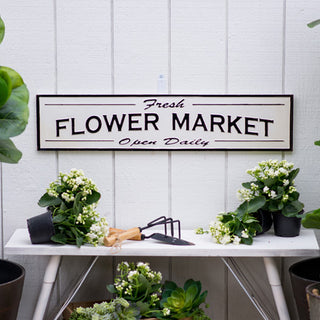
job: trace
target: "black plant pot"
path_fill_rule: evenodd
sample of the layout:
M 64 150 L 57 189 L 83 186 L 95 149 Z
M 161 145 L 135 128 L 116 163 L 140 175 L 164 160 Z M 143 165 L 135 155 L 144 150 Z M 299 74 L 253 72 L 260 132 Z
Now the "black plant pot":
M 276 212 L 272 214 L 273 218 L 274 226 L 274 232 L 276 236 L 287 237 L 294 237 L 299 235 L 300 234 L 301 222 L 301 218 L 293 217 L 287 217 L 280 213 L 280 212 Z
M 52 215 L 50 211 L 47 211 L 47 212 L 29 219 L 27 221 L 28 228 L 31 241 L 33 244 L 46 243 L 51 241 L 51 237 L 55 234 L 54 227 L 52 219 Z
M 17 315 L 21 297 L 22 293 L 24 280 L 25 276 L 25 272 L 24 268 L 20 265 L 6 260 L 0 260 L 0 319 L 11 320 L 16 320 Z
M 308 305 L 306 297 L 306 287 L 313 283 L 320 283 L 320 258 L 313 258 L 311 259 L 303 260 L 296 263 L 290 266 L 289 270 L 292 287 L 295 300 L 299 316 L 299 320 L 309 320 L 310 318 L 309 316 Z
M 261 210 L 256 211 L 258 212 L 252 213 L 252 216 L 256 218 L 259 222 L 262 228 L 262 231 L 258 232 L 257 231 L 257 235 L 262 234 L 268 231 L 271 227 L 273 222 L 271 212 L 259 209 Z

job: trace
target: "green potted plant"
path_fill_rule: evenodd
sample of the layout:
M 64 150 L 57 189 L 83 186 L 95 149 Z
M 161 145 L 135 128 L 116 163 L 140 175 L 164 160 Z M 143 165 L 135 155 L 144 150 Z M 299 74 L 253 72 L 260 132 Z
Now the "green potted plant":
M 92 306 L 94 307 L 89 307 L 85 308 L 81 307 L 76 308 L 68 320 L 130 320 L 136 320 L 140 319 L 140 314 L 138 308 L 132 305 L 126 300 L 118 297 L 108 302 L 97 303 Z
M 162 275 L 160 272 L 156 272 L 151 269 L 148 263 L 139 262 L 136 264 L 132 262 L 122 262 L 116 267 L 119 274 L 115 277 L 114 284 L 108 285 L 107 288 L 109 292 L 113 293 L 118 297 L 123 298 L 134 304 L 139 308 L 141 316 L 142 317 L 146 318 L 154 315 L 154 310 L 158 310 L 160 301 L 162 282 Z
M 29 92 L 20 75 L 14 70 L 8 67 L 0 66 L 0 162 L 11 163 L 16 163 L 21 159 L 22 153 L 16 147 L 10 138 L 21 134 L 25 129 L 28 122 L 29 112 L 28 106 L 29 96 Z M 25 270 L 21 265 L 5 260 L 0 260 L 0 274 L 2 275 L 0 281 L 0 319 L 15 320 L 17 315 L 22 292 L 25 274 Z M 5 33 L 5 25 L 0 16 L 0 43 L 3 41 Z
M 204 233 L 210 233 L 215 243 L 224 244 L 232 243 L 237 245 L 242 243 L 243 244 L 251 245 L 253 241 L 253 237 L 262 230 L 261 226 L 259 222 L 256 218 L 251 215 L 262 207 L 265 203 L 265 197 L 256 197 L 250 200 L 244 201 L 234 212 L 221 213 L 217 216 L 215 221 L 211 222 L 209 226 L 209 231 L 203 231 L 201 228 L 195 231 L 199 234 Z
M 259 162 L 257 166 L 252 169 L 247 170 L 247 173 L 255 179 L 253 180 L 242 184 L 243 188 L 238 191 L 239 198 L 243 200 L 250 200 L 256 197 L 265 197 L 265 204 L 261 209 L 263 214 L 267 215 L 271 213 L 273 218 L 275 233 L 278 236 L 290 237 L 299 235 L 300 231 L 301 220 L 304 204 L 299 201 L 299 194 L 294 184 L 296 180 L 294 180 L 299 172 L 299 168 L 294 168 L 294 164 L 290 163 L 285 160 L 270 160 Z
M 41 243 L 51 241 L 62 244 L 73 244 L 79 247 L 83 244 L 87 243 L 95 245 L 103 244 L 104 237 L 108 235 L 109 229 L 108 224 L 105 218 L 100 218 L 99 214 L 95 211 L 100 195 L 95 184 L 90 179 L 86 178 L 82 170 L 71 169 L 69 173 L 64 173 L 60 172 L 57 180 L 52 182 L 46 192 L 38 202 L 39 206 L 48 208 L 48 212 L 38 216 L 28 219 L 28 228 L 32 243 Z
M 164 320 L 169 319 L 192 320 L 210 320 L 210 319 L 199 305 L 204 304 L 207 296 L 207 291 L 201 292 L 202 287 L 200 281 L 195 281 L 192 279 L 190 279 L 185 282 L 183 287 L 179 287 L 175 282 L 171 281 L 167 281 L 164 283 L 162 297 L 160 302 L 160 306 L 161 310 L 155 313 L 156 317 Z

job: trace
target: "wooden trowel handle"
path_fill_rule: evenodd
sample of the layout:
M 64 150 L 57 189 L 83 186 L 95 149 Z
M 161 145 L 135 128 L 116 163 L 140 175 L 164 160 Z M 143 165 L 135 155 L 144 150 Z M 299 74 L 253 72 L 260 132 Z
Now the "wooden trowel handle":
M 121 243 L 123 241 L 140 235 L 141 236 L 140 228 L 139 227 L 135 227 L 127 230 L 121 233 L 118 233 L 104 238 L 104 245 L 110 247 L 114 245 L 117 242 Z
M 127 230 L 115 228 L 109 228 L 109 232 L 108 236 L 116 235 L 122 233 L 126 231 Z M 128 239 L 129 240 L 134 240 L 138 241 L 142 240 L 141 237 L 141 233 L 139 233 L 139 234 L 133 237 Z

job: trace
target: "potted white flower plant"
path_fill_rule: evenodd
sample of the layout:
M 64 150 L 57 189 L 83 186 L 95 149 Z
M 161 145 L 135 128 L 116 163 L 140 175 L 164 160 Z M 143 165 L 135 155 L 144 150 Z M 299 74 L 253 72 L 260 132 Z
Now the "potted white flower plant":
M 201 227 L 196 230 L 196 234 L 210 233 L 215 243 L 222 244 L 227 244 L 232 243 L 237 245 L 242 244 L 252 245 L 253 237 L 263 230 L 259 222 L 252 214 L 256 212 L 265 205 L 265 197 L 256 197 L 252 199 L 244 201 L 235 211 L 223 213 L 219 214 L 214 221 L 209 224 L 209 231 L 204 231 Z
M 132 305 L 126 300 L 118 297 L 114 299 L 109 302 L 96 303 L 91 307 L 79 307 L 74 310 L 68 320 L 93 320 L 91 319 L 100 320 L 136 320 L 140 319 L 139 309 Z
M 28 228 L 32 243 L 41 243 L 51 241 L 62 244 L 73 244 L 79 247 L 83 244 L 88 243 L 95 245 L 103 244 L 103 238 L 108 235 L 109 229 L 108 224 L 105 218 L 100 218 L 99 214 L 95 211 L 100 195 L 96 186 L 91 179 L 86 178 L 82 170 L 72 169 L 68 174 L 60 172 L 57 180 L 52 182 L 46 192 L 38 202 L 39 206 L 48 208 L 48 212 L 38 216 L 28 219 Z
M 294 184 L 296 176 L 299 172 L 299 168 L 294 168 L 294 164 L 286 161 L 287 160 L 270 160 L 259 162 L 257 166 L 252 169 L 247 170 L 247 173 L 255 179 L 253 180 L 242 184 L 243 188 L 238 191 L 239 198 L 246 201 L 259 197 L 265 197 L 265 204 L 261 209 L 262 215 L 268 215 L 271 213 L 273 218 L 275 234 L 278 236 L 290 237 L 299 235 L 300 231 L 301 220 L 304 204 L 299 201 L 299 194 Z
M 118 297 L 123 298 L 138 308 L 141 319 L 158 320 L 174 319 L 185 320 L 211 320 L 199 306 L 205 302 L 207 291 L 201 292 L 201 285 L 200 281 L 195 281 L 191 279 L 187 280 L 182 288 L 178 287 L 173 281 L 166 281 L 162 285 L 162 273 L 151 270 L 149 263 L 138 262 L 136 265 L 135 263 L 121 262 L 118 266 L 117 270 L 120 274 L 115 277 L 114 284 L 107 286 L 107 289 Z
M 107 286 L 108 291 L 115 294 L 118 297 L 125 299 L 138 307 L 141 317 L 145 318 L 153 315 L 155 310 L 159 309 L 162 283 L 162 273 L 151 270 L 151 269 L 148 263 L 139 262 L 136 264 L 132 262 L 121 262 L 117 267 L 118 274 L 115 278 L 113 284 Z
M 29 92 L 20 75 L 14 70 L 8 67 L 0 66 L 0 162 L 11 163 L 16 163 L 21 159 L 22 153 L 16 147 L 10 138 L 21 134 L 25 129 L 28 122 L 29 112 L 28 104 L 29 98 Z M 25 270 L 21 265 L 5 260 L 0 260 L 0 319 L 12 320 L 16 319 L 22 292 L 25 275 Z M 0 17 L 0 44 L 4 38 L 5 32 L 5 24 Z

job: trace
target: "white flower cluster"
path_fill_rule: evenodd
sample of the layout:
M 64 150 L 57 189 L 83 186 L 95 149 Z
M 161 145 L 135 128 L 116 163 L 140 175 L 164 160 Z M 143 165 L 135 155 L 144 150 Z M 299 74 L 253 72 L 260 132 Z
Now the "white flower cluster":
M 232 234 L 231 231 L 228 226 L 227 226 L 220 221 L 218 216 L 216 221 L 211 222 L 209 226 L 209 232 L 210 232 L 214 242 L 220 244 L 224 244 L 233 243 L 237 245 L 240 244 L 241 238 L 236 235 Z M 243 232 L 242 236 L 245 238 L 249 237 L 249 236 L 246 232 L 242 231 Z
M 99 220 L 90 227 L 90 232 L 86 234 L 87 239 L 88 243 L 90 243 L 96 246 L 99 245 L 103 245 L 104 237 L 108 236 L 109 232 L 109 225 L 105 218 L 100 218 L 100 220 Z
M 147 281 L 152 285 L 156 284 L 160 284 L 162 279 L 162 274 L 159 272 L 152 271 L 148 263 L 139 262 L 135 265 L 134 263 L 129 263 L 125 261 L 120 263 L 117 267 L 118 272 L 120 272 L 120 276 L 115 279 L 114 286 L 118 292 L 119 296 L 132 296 L 135 294 L 135 290 L 139 290 L 139 287 L 144 284 L 141 283 L 141 279 L 145 279 L 142 281 Z M 156 302 L 159 301 L 159 295 L 162 291 L 158 288 L 157 292 L 152 293 L 148 298 L 150 305 L 155 305 Z
M 277 177 L 281 177 L 282 178 L 287 177 L 290 172 L 294 167 L 294 164 L 286 161 L 286 160 L 279 161 L 277 160 L 268 160 L 266 161 L 261 161 L 255 168 L 247 170 L 247 173 L 252 176 L 255 177 L 260 180 L 265 180 L 271 178 Z
M 83 170 L 71 169 L 70 173 L 66 174 L 60 172 L 58 180 L 52 182 L 47 190 L 48 195 L 55 197 L 59 197 L 59 195 L 67 202 L 71 202 L 75 200 L 75 195 L 81 192 L 81 200 L 85 202 L 87 195 L 92 194 L 93 190 L 97 191 L 97 187 L 92 181 L 92 180 L 85 177 Z
M 263 195 L 270 199 L 274 199 L 278 197 L 277 188 L 280 187 L 285 188 L 289 186 L 289 188 L 286 193 L 282 195 L 281 201 L 287 202 L 289 198 L 288 194 L 295 192 L 296 188 L 292 185 L 290 186 L 289 176 L 295 165 L 285 160 L 280 161 L 276 160 L 268 160 L 266 161 L 259 162 L 258 166 L 257 166 L 252 169 L 247 170 L 247 173 L 258 180 L 250 183 L 250 188 L 246 188 L 238 190 L 237 195 L 240 201 L 248 201 L 256 197 L 256 196 Z M 259 184 L 264 184 L 263 187 L 259 187 Z M 264 185 L 267 181 L 269 185 Z M 270 181 L 274 182 L 270 185 Z M 294 184 L 293 180 L 290 184 Z
M 162 312 L 164 316 L 169 316 L 171 311 L 170 310 L 169 308 L 163 308 Z

